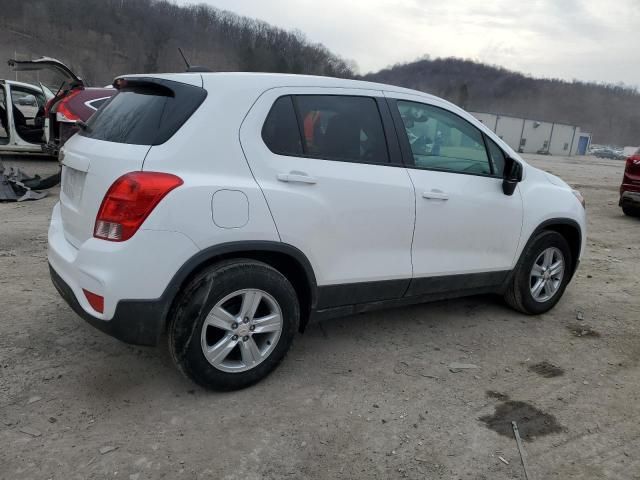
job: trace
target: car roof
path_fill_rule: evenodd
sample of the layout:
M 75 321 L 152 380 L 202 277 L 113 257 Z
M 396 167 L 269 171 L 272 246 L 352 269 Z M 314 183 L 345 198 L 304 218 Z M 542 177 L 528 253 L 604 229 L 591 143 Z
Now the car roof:
M 257 89 L 265 89 L 281 87 L 326 87 L 380 90 L 402 93 L 448 102 L 439 97 L 424 92 L 391 85 L 360 80 L 321 76 L 294 74 L 250 72 L 204 72 L 200 73 L 174 73 L 121 75 L 128 78 L 136 77 L 159 78 L 194 84 L 196 78 L 201 78 L 204 83 L 220 81 L 222 83 L 228 81 L 249 83 Z
M 454 104 L 440 97 L 419 91 L 391 85 L 366 81 L 322 76 L 274 73 L 240 72 L 186 72 L 180 73 L 142 74 L 124 75 L 116 78 L 160 78 L 202 87 L 210 91 L 224 91 L 229 87 L 246 92 L 262 92 L 275 88 L 317 87 L 371 90 L 405 94 L 424 99 L 428 102 L 441 106 L 445 105 L 453 112 L 461 116 L 485 132 L 512 157 L 526 164 L 523 158 L 485 125 L 468 112 Z
M 29 88 L 41 91 L 40 85 L 36 85 L 28 83 L 18 81 L 3 79 L 4 80 L 0 80 L 0 82 L 7 84 L 11 86 L 16 86 Z

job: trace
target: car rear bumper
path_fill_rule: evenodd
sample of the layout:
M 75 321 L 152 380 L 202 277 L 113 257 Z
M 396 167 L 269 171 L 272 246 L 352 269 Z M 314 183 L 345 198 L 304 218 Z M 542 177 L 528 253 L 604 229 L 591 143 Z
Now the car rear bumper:
M 156 345 L 162 333 L 164 325 L 164 320 L 170 306 L 169 301 L 163 299 L 153 300 L 123 300 L 118 303 L 113 318 L 107 321 L 95 317 L 84 310 L 80 304 L 73 290 L 62 278 L 51 265 L 49 265 L 52 282 L 62 297 L 74 311 L 78 315 L 94 327 L 124 342 L 139 345 Z
M 48 260 L 54 285 L 73 310 L 95 327 L 125 342 L 146 345 L 155 345 L 165 324 L 165 319 L 177 289 L 169 288 L 174 277 L 187 260 L 200 251 L 189 238 L 177 232 L 140 230 L 127 242 L 111 242 L 90 238 L 85 241 L 77 248 L 66 239 L 59 204 L 53 209 L 48 238 Z M 102 311 L 96 311 L 87 298 L 84 290 L 104 298 Z

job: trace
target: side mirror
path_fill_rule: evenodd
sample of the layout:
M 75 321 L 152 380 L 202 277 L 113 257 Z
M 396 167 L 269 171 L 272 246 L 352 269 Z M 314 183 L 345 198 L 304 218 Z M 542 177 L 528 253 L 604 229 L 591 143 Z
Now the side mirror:
M 520 163 L 515 160 L 511 158 L 505 158 L 505 165 L 503 181 L 502 186 L 504 195 L 510 196 L 513 195 L 518 183 L 522 180 L 522 167 Z

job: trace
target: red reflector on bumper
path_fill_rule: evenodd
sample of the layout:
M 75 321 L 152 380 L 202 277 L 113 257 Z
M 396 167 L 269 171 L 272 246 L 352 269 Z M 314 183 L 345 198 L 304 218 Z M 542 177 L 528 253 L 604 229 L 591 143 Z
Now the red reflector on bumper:
M 91 306 L 94 310 L 102 314 L 104 310 L 104 297 L 83 289 L 83 293 Z

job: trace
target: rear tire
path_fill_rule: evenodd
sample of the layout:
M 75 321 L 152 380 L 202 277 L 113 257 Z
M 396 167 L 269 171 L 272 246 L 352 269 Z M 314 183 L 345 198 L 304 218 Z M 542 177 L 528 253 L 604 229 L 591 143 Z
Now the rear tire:
M 178 297 L 169 326 L 169 346 L 174 362 L 182 373 L 203 387 L 218 391 L 235 390 L 247 387 L 261 380 L 275 369 L 289 350 L 299 323 L 299 306 L 295 291 L 289 281 L 278 271 L 266 264 L 248 259 L 239 259 L 222 262 L 207 268 L 190 281 Z
M 562 296 L 571 277 L 572 257 L 569 246 L 565 238 L 557 232 L 551 231 L 542 231 L 526 248 L 514 272 L 504 297 L 507 304 L 516 310 L 531 315 L 545 313 L 555 306 Z
M 627 206 L 622 206 L 623 213 L 627 216 L 635 217 L 639 217 L 640 215 L 640 209 Z

